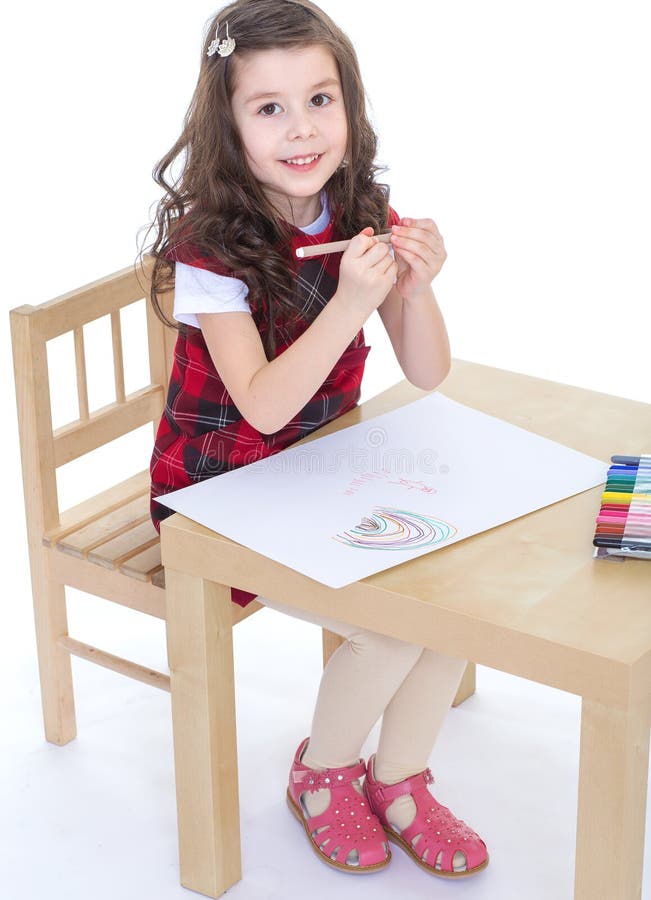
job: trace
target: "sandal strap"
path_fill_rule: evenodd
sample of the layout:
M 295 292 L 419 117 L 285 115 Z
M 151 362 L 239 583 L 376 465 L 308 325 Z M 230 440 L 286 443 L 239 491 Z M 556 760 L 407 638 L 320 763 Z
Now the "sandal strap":
M 322 789 L 333 788 L 345 785 L 359 779 L 366 774 L 366 763 L 361 759 L 359 762 L 350 766 L 338 768 L 331 768 L 320 771 L 308 768 L 294 768 L 291 773 L 291 778 L 294 784 L 305 784 L 310 793 Z
M 393 785 L 390 785 L 379 782 L 372 782 L 367 778 L 365 783 L 367 788 L 371 794 L 374 802 L 389 803 L 398 797 L 407 794 L 413 794 L 416 790 L 421 789 L 427 785 L 434 783 L 434 778 L 430 769 L 428 768 L 422 772 L 401 781 Z

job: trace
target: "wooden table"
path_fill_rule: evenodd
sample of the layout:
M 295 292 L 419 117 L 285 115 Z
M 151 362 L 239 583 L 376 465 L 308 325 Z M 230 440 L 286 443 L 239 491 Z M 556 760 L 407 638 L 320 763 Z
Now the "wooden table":
M 575 888 L 574 900 L 640 900 L 641 890 L 651 711 L 651 562 L 631 559 L 623 562 L 593 560 L 591 540 L 602 487 L 597 488 L 335 591 L 175 514 L 162 524 L 162 558 L 166 569 L 168 646 L 171 680 L 182 885 L 215 898 L 241 878 L 239 818 L 231 617 L 229 585 L 457 656 L 582 696 Z M 651 450 L 651 406 L 457 360 L 440 392 L 458 401 L 608 462 L 612 453 L 638 454 Z M 361 422 L 424 395 L 404 381 L 322 429 L 316 436 Z M 513 845 L 516 849 L 521 835 L 513 833 Z

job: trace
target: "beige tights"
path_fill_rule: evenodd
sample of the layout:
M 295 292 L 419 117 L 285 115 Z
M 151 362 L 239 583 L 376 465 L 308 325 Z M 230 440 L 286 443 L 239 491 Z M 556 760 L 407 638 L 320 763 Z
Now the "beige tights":
M 465 668 L 465 661 L 373 632 L 358 629 L 338 620 L 323 618 L 259 597 L 258 601 L 280 612 L 303 619 L 341 635 L 347 639 L 330 658 L 321 678 L 309 741 L 302 760 L 304 764 L 317 770 L 352 765 L 360 756 L 362 745 L 381 715 L 382 721 L 375 762 L 375 777 L 385 783 L 394 784 L 425 769 L 444 718 L 453 700 Z M 403 795 L 395 800 L 386 811 L 392 828 L 399 832 L 412 823 L 417 811 L 411 795 Z M 317 816 L 329 807 L 330 791 L 325 789 L 301 795 L 309 816 Z M 464 854 L 456 853 L 454 860 L 455 867 L 465 862 Z M 352 784 L 361 793 L 359 781 Z M 411 842 L 417 846 L 419 835 Z

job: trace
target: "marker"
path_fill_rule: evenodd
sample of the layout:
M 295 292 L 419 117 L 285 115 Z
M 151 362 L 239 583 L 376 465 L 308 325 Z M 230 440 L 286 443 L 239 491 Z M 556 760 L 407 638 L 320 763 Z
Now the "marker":
M 651 537 L 651 528 L 647 527 L 641 522 L 600 522 L 595 529 L 595 534 L 605 534 L 608 532 L 612 534 L 625 534 L 644 538 Z
M 609 527 L 626 528 L 632 529 L 635 528 L 640 528 L 644 531 L 651 528 L 651 517 L 647 516 L 611 516 L 607 517 L 603 516 L 597 516 L 597 524 L 603 524 Z
M 352 239 L 320 244 L 308 245 L 297 248 L 295 252 L 297 257 L 301 258 L 305 258 L 332 253 L 344 252 L 350 244 Z M 373 235 L 379 242 L 390 243 L 392 234 L 390 230 Z
M 634 524 L 637 526 L 647 527 L 647 526 L 651 528 L 651 517 L 642 515 L 614 515 L 610 512 L 607 514 L 601 514 L 597 517 L 596 522 L 613 523 L 627 523 L 632 526 Z
M 629 466 L 634 466 L 638 467 L 641 463 L 646 466 L 651 464 L 651 455 L 645 455 L 640 457 L 626 456 L 611 456 L 611 462 L 618 464 Z
M 651 538 L 618 538 L 610 536 L 596 536 L 593 540 L 593 544 L 598 547 L 607 547 L 624 548 L 634 550 L 643 550 L 651 553 Z
M 614 524 L 618 523 L 633 522 L 640 524 L 649 523 L 649 527 L 651 528 L 651 518 L 644 516 L 633 516 L 633 517 L 622 514 L 618 515 L 610 512 L 608 515 L 599 515 L 596 519 L 597 524 L 603 523 L 607 524 L 610 523 Z

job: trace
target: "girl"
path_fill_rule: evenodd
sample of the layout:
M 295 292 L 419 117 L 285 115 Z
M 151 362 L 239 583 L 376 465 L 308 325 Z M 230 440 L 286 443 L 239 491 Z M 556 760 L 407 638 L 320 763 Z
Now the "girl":
M 212 19 L 204 44 L 199 79 L 179 140 L 157 166 L 154 177 L 166 191 L 156 211 L 152 300 L 161 318 L 160 297 L 175 277 L 174 316 L 178 333 L 168 397 L 152 455 L 152 518 L 156 525 L 171 512 L 159 500 L 166 492 L 276 453 L 356 405 L 367 352 L 362 325 L 377 308 L 407 379 L 424 390 L 435 389 L 449 370 L 447 332 L 430 285 L 446 258 L 441 236 L 431 219 L 400 219 L 388 205 L 388 189 L 376 181 L 376 137 L 366 116 L 364 91 L 353 46 L 335 24 L 309 0 L 236 0 Z M 431 796 L 428 759 L 446 711 L 454 697 L 466 662 L 332 620 L 315 618 L 259 597 L 261 603 L 318 624 L 347 638 L 330 659 L 322 677 L 309 738 L 302 740 L 291 763 L 287 801 L 320 859 L 343 872 L 366 873 L 385 867 L 391 858 L 387 839 L 399 844 L 421 867 L 438 876 L 463 876 L 482 870 L 489 862 L 484 842 Z M 297 260 L 298 246 L 353 237 L 345 253 Z M 366 763 L 359 757 L 362 745 L 381 714 L 382 724 L 377 753 Z M 183 171 L 173 183 L 167 172 L 183 153 Z M 233 601 L 245 606 L 254 596 L 233 588 Z M 390 226 L 391 249 L 373 235 Z

